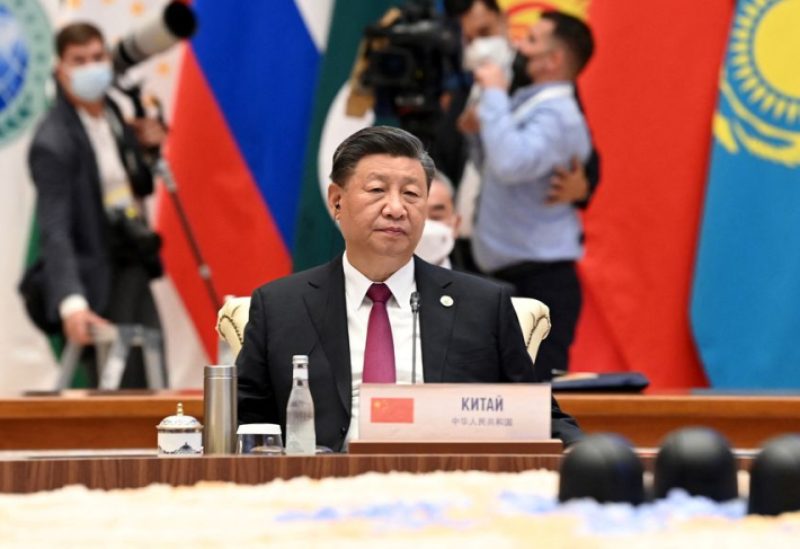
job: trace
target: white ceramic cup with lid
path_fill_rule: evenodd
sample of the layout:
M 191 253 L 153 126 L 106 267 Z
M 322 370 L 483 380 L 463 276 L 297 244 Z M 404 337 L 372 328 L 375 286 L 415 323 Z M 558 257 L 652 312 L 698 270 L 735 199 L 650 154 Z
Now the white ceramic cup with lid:
M 203 426 L 196 418 L 183 414 L 183 404 L 178 402 L 176 415 L 166 417 L 157 425 L 158 439 L 158 453 L 159 457 L 169 456 L 201 455 L 203 450 L 202 438 Z

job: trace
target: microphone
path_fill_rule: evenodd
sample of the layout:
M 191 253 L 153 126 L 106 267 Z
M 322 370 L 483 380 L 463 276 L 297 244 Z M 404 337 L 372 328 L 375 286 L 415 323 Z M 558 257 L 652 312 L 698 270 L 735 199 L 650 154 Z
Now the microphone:
M 420 297 L 418 292 L 414 291 L 410 297 L 410 305 L 412 312 L 412 384 L 416 384 L 416 354 L 417 344 L 416 346 L 417 333 L 418 317 L 420 305 Z

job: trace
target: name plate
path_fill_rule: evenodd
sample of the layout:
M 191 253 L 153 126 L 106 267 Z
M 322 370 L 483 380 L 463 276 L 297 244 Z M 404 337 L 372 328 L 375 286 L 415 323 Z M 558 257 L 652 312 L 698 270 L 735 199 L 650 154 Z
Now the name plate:
M 426 384 L 406 385 L 384 384 L 363 384 L 360 389 L 359 420 L 359 441 L 485 441 L 546 440 L 551 438 L 551 389 L 549 384 L 466 384 Z

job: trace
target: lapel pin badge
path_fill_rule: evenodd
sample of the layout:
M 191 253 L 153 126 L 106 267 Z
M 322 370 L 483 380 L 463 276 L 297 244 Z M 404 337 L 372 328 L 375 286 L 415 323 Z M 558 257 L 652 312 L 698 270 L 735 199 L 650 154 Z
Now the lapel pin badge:
M 445 307 L 451 307 L 454 303 L 454 301 L 452 297 L 448 295 L 442 295 L 440 299 L 440 303 Z

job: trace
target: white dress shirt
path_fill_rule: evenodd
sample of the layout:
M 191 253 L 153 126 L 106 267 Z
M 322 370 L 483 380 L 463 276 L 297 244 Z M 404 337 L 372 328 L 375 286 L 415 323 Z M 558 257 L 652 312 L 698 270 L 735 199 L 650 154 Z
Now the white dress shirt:
M 116 142 L 107 115 L 93 116 L 78 108 L 79 117 L 88 136 L 94 153 L 101 182 L 104 206 L 108 209 L 115 208 L 125 209 L 136 206 L 130 187 L 127 174 L 120 158 Z
M 358 440 L 359 395 L 362 380 L 367 331 L 372 302 L 366 294 L 373 282 L 349 263 L 346 251 L 342 261 L 344 274 L 352 380 L 352 416 L 346 440 Z M 413 258 L 384 282 L 392 292 L 392 296 L 387 303 L 387 311 L 391 325 L 396 367 L 396 383 L 401 384 L 412 384 L 412 314 L 410 304 L 410 296 L 416 289 L 414 262 Z M 416 351 L 416 383 L 423 383 L 423 375 L 419 325 L 417 326 Z

